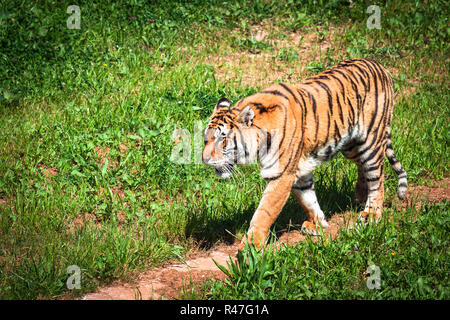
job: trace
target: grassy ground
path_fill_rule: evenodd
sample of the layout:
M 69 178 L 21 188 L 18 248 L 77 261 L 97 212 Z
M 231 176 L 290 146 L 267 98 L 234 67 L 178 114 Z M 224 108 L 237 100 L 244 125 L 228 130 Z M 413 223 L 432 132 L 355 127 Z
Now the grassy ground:
M 314 241 L 310 238 L 293 246 L 286 245 L 277 250 L 271 243 L 268 250 L 259 253 L 252 246 L 249 250 L 239 253 L 235 262 L 231 260 L 223 270 L 229 277 L 223 282 L 210 280 L 195 290 L 185 292 L 183 298 L 196 299 L 295 299 L 450 299 L 448 267 L 449 242 L 448 238 L 450 217 L 448 213 L 448 203 L 431 206 L 425 206 L 419 211 L 410 208 L 400 216 L 392 210 L 385 212 L 385 218 L 377 225 L 372 225 L 356 230 L 342 230 L 340 237 L 336 240 L 322 239 Z
M 368 57 L 378 60 L 394 74 L 398 96 L 393 118 L 392 137 L 397 156 L 407 171 L 410 182 L 418 184 L 448 176 L 449 115 L 449 48 L 448 7 L 444 1 L 381 2 L 381 29 L 368 29 L 366 8 L 373 3 L 336 1 L 225 1 L 136 2 L 78 1 L 81 12 L 80 30 L 67 28 L 69 1 L 22 2 L 0 0 L 0 299 L 54 298 L 66 294 L 67 266 L 78 265 L 82 273 L 82 288 L 71 292 L 75 297 L 115 278 L 125 279 L 133 273 L 186 253 L 199 246 L 208 247 L 219 241 L 232 241 L 230 233 L 241 236 L 246 230 L 265 185 L 255 166 L 243 166 L 233 181 L 219 181 L 211 170 L 200 164 L 174 164 L 169 157 L 175 144 L 171 135 L 176 128 L 184 128 L 193 134 L 196 121 L 205 123 L 219 97 L 226 96 L 235 101 L 277 81 L 297 82 L 346 58 Z M 207 297 L 322 298 L 448 298 L 448 203 L 424 209 L 419 220 L 410 219 L 411 215 L 387 210 L 396 221 L 361 233 L 344 235 L 336 244 L 327 245 L 311 243 L 281 250 L 279 254 L 266 253 L 271 265 L 286 264 L 285 275 L 262 276 L 258 292 L 235 281 L 242 275 L 231 277 L 231 287 L 213 283 Z M 315 171 L 316 188 L 321 206 L 328 215 L 357 209 L 352 199 L 356 175 L 355 166 L 339 156 Z M 386 290 L 359 295 L 362 279 L 351 278 L 366 268 L 369 257 L 381 267 L 383 275 L 392 273 L 382 285 Z M 274 232 L 302 224 L 304 214 L 291 198 L 274 227 Z M 389 168 L 386 172 L 387 204 L 395 201 L 397 179 Z M 305 274 L 314 286 L 310 288 L 294 275 Z M 365 244 L 363 251 L 354 249 L 354 243 Z M 353 253 L 343 257 L 343 248 Z M 268 293 L 269 282 L 276 288 Z

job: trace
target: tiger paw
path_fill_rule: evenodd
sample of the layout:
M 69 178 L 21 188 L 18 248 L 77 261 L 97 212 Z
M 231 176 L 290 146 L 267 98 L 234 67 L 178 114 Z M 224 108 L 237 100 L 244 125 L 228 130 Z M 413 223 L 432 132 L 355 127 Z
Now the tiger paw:
M 377 223 L 381 218 L 381 210 L 371 210 L 367 211 L 362 211 L 359 213 L 358 220 L 359 221 L 363 224 L 368 224 L 369 222 L 373 222 Z
M 310 221 L 306 221 L 302 224 L 301 231 L 306 234 L 313 236 L 317 236 L 321 235 L 321 228 L 325 228 L 328 227 L 328 223 L 324 220 L 323 220 L 319 223 L 315 223 Z
M 246 235 L 242 238 L 241 242 L 238 248 L 239 250 L 243 250 L 246 244 L 250 245 L 251 242 L 256 248 L 260 248 L 264 246 L 267 236 L 268 232 L 265 232 L 261 230 L 255 229 L 249 229 L 249 230 Z

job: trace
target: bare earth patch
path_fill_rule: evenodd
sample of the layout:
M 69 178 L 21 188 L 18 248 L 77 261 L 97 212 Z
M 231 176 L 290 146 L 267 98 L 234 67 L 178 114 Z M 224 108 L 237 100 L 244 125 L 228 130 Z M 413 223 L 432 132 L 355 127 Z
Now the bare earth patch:
M 178 261 L 170 263 L 168 265 L 145 272 L 139 275 L 137 279 L 131 283 L 116 283 L 106 287 L 101 288 L 96 292 L 85 295 L 82 300 L 129 300 L 140 299 L 145 300 L 152 299 L 156 300 L 161 299 L 177 299 L 183 287 L 188 288 L 192 285 L 198 285 L 208 279 L 214 278 L 222 280 L 226 277 L 217 267 L 214 263 L 214 261 L 224 266 L 230 255 L 234 256 L 237 251 L 237 244 L 230 246 L 220 247 L 186 261 L 182 263 Z
M 425 203 L 429 202 L 436 203 L 442 202 L 444 200 L 450 201 L 450 178 L 447 177 L 439 181 L 430 181 L 430 186 L 421 185 L 408 187 L 407 199 L 400 204 L 403 209 L 409 206 L 414 205 L 418 209 Z
M 274 27 L 270 21 L 252 26 L 251 35 L 246 35 L 238 28 L 231 32 L 237 41 L 245 41 L 246 38 L 268 46 L 266 50 L 249 51 L 242 48 L 231 50 L 223 47 L 223 53 L 209 56 L 202 62 L 212 64 L 216 72 L 216 76 L 219 81 L 228 82 L 239 81 L 242 86 L 254 86 L 265 87 L 272 84 L 278 80 L 288 81 L 294 83 L 301 81 L 307 75 L 316 73 L 308 69 L 308 65 L 314 62 L 320 62 L 322 56 L 326 54 L 339 58 L 340 38 L 333 35 L 345 33 L 345 27 L 329 27 L 329 32 L 325 34 L 320 34 L 323 28 L 319 27 L 311 28 L 306 27 L 296 32 L 287 32 L 278 27 Z M 295 53 L 297 57 L 289 58 L 283 57 L 283 52 Z
M 52 177 L 56 176 L 58 173 L 58 172 L 56 168 L 50 168 L 46 166 L 43 164 L 38 164 L 38 168 L 41 169 L 42 172 L 45 177 L 46 177 L 48 183 L 50 181 Z
M 231 245 L 220 244 L 208 251 L 195 253 L 184 262 L 176 261 L 169 262 L 163 266 L 140 274 L 135 281 L 129 283 L 117 282 L 99 289 L 95 292 L 86 294 L 82 300 L 103 300 L 166 299 L 176 299 L 180 297 L 180 293 L 183 288 L 187 290 L 193 286 L 197 286 L 208 279 L 224 280 L 226 276 L 219 270 L 214 261 L 221 265 L 226 266 L 229 259 L 236 256 L 238 246 L 237 242 Z M 440 181 L 432 181 L 430 186 L 413 186 L 409 187 L 407 198 L 400 204 L 403 209 L 410 204 L 419 206 L 427 201 L 434 202 L 439 202 L 450 199 L 449 178 L 445 178 Z M 329 228 L 324 230 L 324 234 L 328 239 L 333 240 L 339 236 L 340 230 L 350 227 L 354 223 L 354 218 L 351 213 L 347 212 L 341 214 L 336 214 L 329 219 Z M 307 236 L 303 235 L 298 229 L 281 234 L 275 246 L 292 245 L 305 240 Z M 313 237 L 313 240 L 318 240 L 318 237 Z
M 66 232 L 67 234 L 74 233 L 78 230 L 82 228 L 88 221 L 93 221 L 97 223 L 98 223 L 97 218 L 94 214 L 81 214 L 72 220 L 68 221 L 66 221 Z

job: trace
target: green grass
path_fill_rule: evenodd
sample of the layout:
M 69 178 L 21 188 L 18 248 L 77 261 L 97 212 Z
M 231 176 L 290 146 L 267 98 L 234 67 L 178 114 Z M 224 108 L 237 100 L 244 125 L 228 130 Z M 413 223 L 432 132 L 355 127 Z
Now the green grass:
M 356 230 L 343 230 L 338 239 L 333 241 L 326 239 L 314 242 L 309 238 L 305 241 L 292 246 L 285 245 L 278 249 L 274 247 L 272 242 L 266 250 L 258 252 L 253 246 L 239 253 L 236 261 L 229 260 L 226 266 L 218 265 L 228 277 L 224 282 L 210 280 L 200 288 L 185 294 L 183 298 L 212 299 L 274 299 L 278 300 L 291 299 L 295 300 L 302 299 L 450 299 L 450 282 L 448 270 L 449 254 L 449 203 L 444 204 L 423 207 L 419 212 L 410 208 L 401 216 L 391 211 L 376 225 L 369 225 Z M 373 264 L 380 268 L 378 289 L 371 286 L 373 273 L 367 269 Z
M 448 62 L 449 52 L 448 6 L 442 1 L 431 1 L 425 6 L 420 1 L 382 3 L 382 30 L 367 30 L 366 3 L 354 1 L 351 9 L 346 1 L 216 1 L 136 2 L 78 1 L 81 12 L 81 30 L 69 30 L 66 25 L 68 1 L 17 2 L 0 0 L 0 299 L 52 298 L 69 294 L 76 296 L 114 279 L 127 279 L 137 271 L 150 268 L 187 253 L 197 246 L 209 247 L 218 241 L 232 241 L 232 234 L 243 235 L 266 185 L 255 166 L 243 166 L 232 181 L 219 181 L 211 170 L 200 164 L 179 165 L 170 161 L 173 129 L 184 128 L 193 134 L 195 121 L 206 122 L 217 100 L 224 95 L 234 101 L 262 89 L 260 85 L 241 81 L 247 70 L 235 63 L 238 76 L 225 81 L 211 58 L 224 54 L 247 56 L 268 54 L 273 68 L 281 66 L 287 70 L 278 80 L 302 79 L 344 59 L 365 56 L 378 60 L 395 74 L 398 95 L 393 120 L 392 137 L 397 156 L 407 170 L 410 183 L 419 183 L 448 176 L 449 110 Z M 328 215 L 357 209 L 352 199 L 356 175 L 355 166 L 340 156 L 316 170 L 315 178 L 319 202 Z M 300 225 L 304 217 L 294 200 L 290 199 L 273 229 L 276 234 L 292 225 Z M 290 31 L 317 36 L 306 56 L 294 46 L 279 48 L 273 40 L 287 41 Z M 82 270 L 82 290 L 66 290 L 67 268 L 77 264 Z M 393 170 L 386 169 L 387 203 L 395 197 L 397 181 Z M 270 26 L 269 35 L 261 43 L 255 40 L 253 30 L 255 25 Z M 299 247 L 283 249 L 283 256 L 299 269 L 303 262 L 292 253 Z M 443 279 L 423 268 L 424 279 L 433 288 Z M 412 262 L 435 263 L 430 256 L 417 253 L 408 257 Z M 323 259 L 339 260 L 339 251 L 321 251 Z M 448 206 L 429 209 L 432 220 L 438 211 L 447 218 Z M 367 267 L 365 259 L 348 268 L 354 272 Z M 342 280 L 348 293 L 339 297 L 353 297 L 352 283 Z M 389 213 L 407 226 L 410 221 L 398 212 Z M 322 295 L 313 290 L 311 297 L 338 297 L 336 292 Z M 446 242 L 445 229 L 439 229 L 436 241 Z M 316 47 L 327 40 L 333 44 L 322 52 Z M 448 252 L 443 249 L 437 263 L 446 263 Z M 402 289 L 391 298 L 407 297 L 408 292 Z M 319 245 L 308 243 L 303 250 L 318 250 Z M 303 74 L 291 73 L 301 66 L 306 68 Z M 325 280 L 317 276 L 314 281 L 321 286 Z M 338 241 L 353 241 L 349 235 Z

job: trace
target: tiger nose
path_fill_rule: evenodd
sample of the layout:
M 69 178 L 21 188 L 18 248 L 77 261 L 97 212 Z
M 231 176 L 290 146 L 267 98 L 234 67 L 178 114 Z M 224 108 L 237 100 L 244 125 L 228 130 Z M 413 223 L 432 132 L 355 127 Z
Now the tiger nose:
M 210 143 L 205 146 L 202 156 L 202 159 L 204 163 L 204 164 L 208 165 L 210 161 L 211 161 L 215 154 L 214 145 L 213 143 Z
M 208 164 L 211 159 L 212 158 L 204 155 L 206 154 L 203 154 L 202 159 L 204 164 L 207 165 L 208 165 Z

